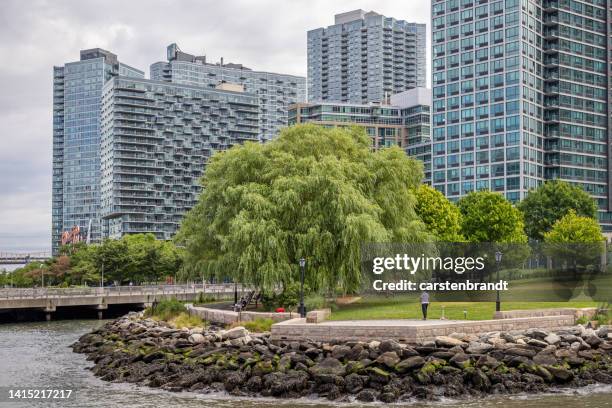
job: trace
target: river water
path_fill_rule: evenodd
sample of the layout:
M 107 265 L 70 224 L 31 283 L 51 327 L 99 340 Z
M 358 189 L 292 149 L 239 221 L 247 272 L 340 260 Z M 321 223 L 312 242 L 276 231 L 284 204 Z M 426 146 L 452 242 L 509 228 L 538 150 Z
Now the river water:
M 106 383 L 94 377 L 88 369 L 92 364 L 86 360 L 84 355 L 73 353 L 69 347 L 78 337 L 104 323 L 96 320 L 65 320 L 61 321 L 0 324 L 0 391 L 6 395 L 7 388 L 50 389 L 74 389 L 74 398 L 56 403 L 26 402 L 9 402 L 0 399 L 0 407 L 39 407 L 43 406 L 64 407 L 109 407 L 132 408 L 150 407 L 159 408 L 179 407 L 220 408 L 232 407 L 249 408 L 328 408 L 337 406 L 354 407 L 367 405 L 361 404 L 332 404 L 326 401 L 253 399 L 232 399 L 224 395 L 200 395 L 189 393 L 173 393 L 125 384 Z M 481 408 L 531 408 L 542 407 L 589 408 L 612 407 L 612 386 L 598 386 L 554 394 L 534 396 L 499 397 L 468 401 L 450 400 L 425 403 L 417 402 L 402 405 L 414 407 Z M 375 407 L 383 404 L 369 404 Z

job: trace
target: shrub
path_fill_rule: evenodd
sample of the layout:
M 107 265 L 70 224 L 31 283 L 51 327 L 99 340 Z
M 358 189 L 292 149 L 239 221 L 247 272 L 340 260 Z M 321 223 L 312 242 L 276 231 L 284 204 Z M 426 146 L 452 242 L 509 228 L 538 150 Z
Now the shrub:
M 185 305 L 176 299 L 169 299 L 167 300 L 163 300 L 155 304 L 151 307 L 145 310 L 145 316 L 158 318 L 160 320 L 168 321 L 178 316 L 182 313 L 186 313 L 186 309 Z
M 202 292 L 200 292 L 195 302 L 197 304 L 203 304 L 216 302 L 216 298 L 214 296 L 206 295 Z
M 323 308 L 326 307 L 326 302 L 325 298 L 321 295 L 317 294 L 311 294 L 307 297 L 306 297 L 304 302 L 306 307 L 306 310 L 310 311 Z
M 279 307 L 283 307 L 288 311 L 294 309 L 299 304 L 300 290 L 300 282 L 295 282 L 286 285 L 281 293 L 270 292 L 264 292 L 262 299 L 262 303 L 266 310 L 274 310 Z M 304 289 L 305 299 L 310 292 L 310 288 L 305 284 Z
M 253 321 L 241 322 L 237 322 L 233 324 L 232 323 L 232 327 L 241 326 L 245 327 L 248 331 L 261 333 L 262 332 L 269 332 L 271 329 L 271 325 L 275 323 L 272 319 L 268 318 L 264 319 L 265 318 L 258 318 Z
M 190 315 L 186 312 L 182 312 L 176 317 L 171 320 L 170 319 L 170 323 L 177 328 L 190 328 L 203 326 L 204 324 L 203 320 L 198 316 L 194 315 Z
M 585 325 L 589 322 L 589 319 L 585 316 L 581 316 L 576 320 L 576 324 L 580 324 Z
M 595 319 L 598 323 L 598 326 L 608 325 L 610 322 L 610 320 L 608 316 L 604 314 L 598 314 L 597 316 L 596 314 L 594 321 Z

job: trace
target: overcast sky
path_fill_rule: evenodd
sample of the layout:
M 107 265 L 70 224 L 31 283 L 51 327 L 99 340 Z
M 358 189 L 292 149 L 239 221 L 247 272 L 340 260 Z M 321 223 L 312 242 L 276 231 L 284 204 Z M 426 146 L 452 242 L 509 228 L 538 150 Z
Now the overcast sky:
M 43 1 L 3 0 L 0 16 L 0 53 L 3 57 L 0 66 L 0 252 L 8 250 L 49 250 L 51 217 L 52 87 L 52 67 L 79 59 L 79 50 L 100 47 L 116 53 L 121 61 L 145 71 L 148 78 L 150 63 L 165 60 L 165 47 L 175 41 L 185 52 L 208 55 L 209 61 L 216 61 L 223 56 L 226 62 L 238 62 L 254 69 L 301 75 L 306 75 L 306 30 L 333 24 L 334 14 L 360 8 L 375 11 L 388 16 L 420 23 L 429 23 L 429 0 L 159 0 Z

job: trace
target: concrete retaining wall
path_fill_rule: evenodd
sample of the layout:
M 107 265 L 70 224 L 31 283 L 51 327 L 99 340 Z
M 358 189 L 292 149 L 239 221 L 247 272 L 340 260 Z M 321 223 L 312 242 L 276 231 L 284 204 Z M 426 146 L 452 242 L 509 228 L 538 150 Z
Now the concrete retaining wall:
M 564 308 L 544 309 L 522 310 L 503 311 L 495 312 L 494 319 L 507 319 L 511 318 L 534 317 L 557 316 L 572 316 L 576 318 L 584 316 L 590 318 L 596 315 L 598 309 L 593 307 L 591 308 Z
M 500 331 L 523 330 L 530 328 L 539 328 L 547 330 L 554 330 L 574 325 L 574 316 L 562 315 L 558 316 L 537 317 L 479 321 L 431 321 L 425 322 L 404 320 L 353 321 L 329 321 L 317 324 L 306 323 L 305 319 L 294 319 L 272 325 L 271 338 L 275 341 L 284 340 L 295 341 L 309 339 L 315 341 L 331 341 L 335 340 L 348 341 L 364 341 L 392 339 L 406 343 L 414 343 L 426 340 L 432 340 L 437 336 L 448 335 L 455 333 L 477 334 L 487 332 Z
M 271 319 L 276 322 L 280 322 L 295 318 L 295 317 L 300 315 L 296 313 L 252 312 L 248 311 L 238 312 L 201 307 L 195 307 L 189 304 L 188 309 L 189 314 L 194 314 L 207 321 L 223 324 L 231 324 L 237 322 L 253 321 L 257 319 Z

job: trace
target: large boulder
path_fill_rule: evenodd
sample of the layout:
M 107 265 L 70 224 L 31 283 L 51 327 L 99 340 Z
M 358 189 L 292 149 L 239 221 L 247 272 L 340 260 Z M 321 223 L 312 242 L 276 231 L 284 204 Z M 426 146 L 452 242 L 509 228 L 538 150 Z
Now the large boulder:
M 394 352 L 399 355 L 400 355 L 401 351 L 402 351 L 402 347 L 399 343 L 394 340 L 385 340 L 380 343 L 378 348 L 381 353 L 390 352 L 390 351 Z
M 550 333 L 549 335 L 544 338 L 544 341 L 551 345 L 555 345 L 561 341 L 561 338 L 557 335 L 554 333 Z
M 482 372 L 479 368 L 469 374 L 470 379 L 472 383 L 476 389 L 484 391 L 488 390 L 491 386 L 491 382 L 487 375 Z
M 362 376 L 354 373 L 345 377 L 345 387 L 346 391 L 352 394 L 356 394 L 362 390 L 366 381 L 368 380 L 368 376 Z
M 343 345 L 337 345 L 332 348 L 331 354 L 331 358 L 332 357 L 336 359 L 341 360 L 347 357 L 351 352 L 352 351 L 350 347 Z
M 450 359 L 450 363 L 455 366 L 461 369 L 463 369 L 470 366 L 471 365 L 471 361 L 469 356 L 463 353 L 459 353 L 454 356 L 454 357 Z
M 378 392 L 372 389 L 364 389 L 357 394 L 356 397 L 357 400 L 363 402 L 374 402 L 379 394 Z
M 545 366 L 544 368 L 549 371 L 556 380 L 560 382 L 566 382 L 572 379 L 574 375 L 571 371 L 567 369 L 562 367 L 550 366 Z
M 527 344 L 538 348 L 544 348 L 548 346 L 550 344 L 545 341 L 537 339 L 532 338 L 527 341 Z
M 599 346 L 602 342 L 603 341 L 597 334 L 593 332 L 594 333 L 588 333 L 587 335 L 583 336 L 584 341 L 591 347 L 595 347 Z
M 265 387 L 270 390 L 271 395 L 276 396 L 284 396 L 291 392 L 300 392 L 308 386 L 308 373 L 297 371 L 291 371 L 286 374 L 275 372 L 267 375 L 263 378 Z
M 309 370 L 313 376 L 323 374 L 327 374 L 340 376 L 344 376 L 346 372 L 345 366 L 337 359 L 332 357 L 329 357 L 324 359 L 320 362 L 309 368 Z
M 225 341 L 226 340 L 231 340 L 239 338 L 244 337 L 248 334 L 248 332 L 245 328 L 241 326 L 237 326 L 221 333 L 221 340 Z
M 189 336 L 188 341 L 192 343 L 197 344 L 206 342 L 206 341 L 205 337 L 201 334 L 197 333 L 194 333 Z
M 546 338 L 549 334 L 550 333 L 544 330 L 535 328 L 536 329 L 529 329 L 525 331 L 525 336 L 529 337 L 533 339 L 537 339 L 542 340 Z
M 533 361 L 537 364 L 544 365 L 555 365 L 558 363 L 558 359 L 556 358 L 555 354 L 548 352 L 546 352 L 542 351 L 533 357 Z
M 376 359 L 376 363 L 383 365 L 389 368 L 394 368 L 400 361 L 400 359 L 396 353 L 397 352 L 391 351 L 389 351 L 382 354 Z
M 467 353 L 472 354 L 483 354 L 488 352 L 492 350 L 495 346 L 491 344 L 480 342 L 470 342 L 466 350 Z
M 456 346 L 463 346 L 467 344 L 463 341 L 449 336 L 438 336 L 435 338 L 435 342 L 438 347 L 448 347 L 448 348 Z
M 397 371 L 401 373 L 422 367 L 425 363 L 425 359 L 420 356 L 412 356 L 398 363 L 395 368 Z

